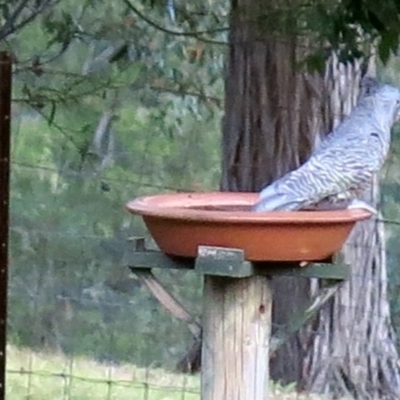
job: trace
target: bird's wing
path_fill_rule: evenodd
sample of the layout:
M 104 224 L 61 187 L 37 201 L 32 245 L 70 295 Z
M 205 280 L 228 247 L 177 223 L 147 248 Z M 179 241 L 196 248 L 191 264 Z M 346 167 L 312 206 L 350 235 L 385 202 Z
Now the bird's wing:
M 312 156 L 305 164 L 263 189 L 260 193 L 259 201 L 254 208 L 259 211 L 284 210 L 297 210 L 309 205 L 314 204 L 330 196 L 357 189 L 366 185 L 371 181 L 373 175 L 380 166 L 379 150 L 372 152 L 371 143 L 368 137 L 350 147 L 344 147 L 339 143 L 331 143 L 330 147 Z M 375 137 L 372 143 L 376 148 Z

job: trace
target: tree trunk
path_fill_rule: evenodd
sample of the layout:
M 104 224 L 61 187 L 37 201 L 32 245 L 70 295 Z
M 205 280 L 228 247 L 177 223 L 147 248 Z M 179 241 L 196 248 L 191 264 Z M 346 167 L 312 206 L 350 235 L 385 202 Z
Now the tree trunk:
M 225 114 L 223 125 L 223 171 L 220 190 L 241 191 L 256 191 L 304 162 L 319 134 L 327 132 L 340 121 L 343 115 L 349 113 L 356 100 L 361 76 L 360 65 L 342 65 L 333 56 L 327 65 L 325 74 L 312 73 L 296 68 L 296 63 L 301 61 L 308 52 L 304 37 L 301 43 L 294 35 L 284 38 L 272 37 L 258 29 L 253 17 L 256 12 L 272 4 L 274 0 L 232 0 L 230 51 L 227 59 Z M 375 398 L 400 399 L 399 365 L 391 325 L 386 289 L 385 245 L 383 238 L 383 228 L 374 221 L 359 224 L 345 247 L 345 258 L 352 266 L 353 274 L 351 279 L 329 305 L 323 309 L 310 326 L 305 328 L 280 350 L 271 362 L 271 378 L 287 383 L 295 381 L 308 390 L 338 395 L 348 392 L 361 399 Z M 287 278 L 273 279 L 274 300 L 273 313 L 274 326 L 284 324 L 292 313 L 306 301 L 317 288 L 318 282 Z
M 358 225 L 347 242 L 344 251 L 345 260 L 352 268 L 351 279 L 343 287 L 326 308 L 321 311 L 308 331 L 309 344 L 304 361 L 304 374 L 303 381 L 307 391 L 321 391 L 339 396 L 349 394 L 358 399 L 388 399 L 392 400 L 400 398 L 400 373 L 399 360 L 395 344 L 395 339 L 390 320 L 390 313 L 387 295 L 387 280 L 385 242 L 383 224 L 373 219 Z M 377 184 L 373 190 L 365 195 L 366 199 L 376 199 Z

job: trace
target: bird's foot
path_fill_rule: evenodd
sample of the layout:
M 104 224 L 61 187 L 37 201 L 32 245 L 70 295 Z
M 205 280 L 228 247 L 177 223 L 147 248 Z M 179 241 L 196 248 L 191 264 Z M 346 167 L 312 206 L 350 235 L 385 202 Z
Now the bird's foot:
M 363 209 L 368 211 L 372 213 L 373 214 L 377 214 L 377 210 L 373 207 L 364 201 L 357 199 L 355 199 L 351 201 L 348 206 L 347 209 Z

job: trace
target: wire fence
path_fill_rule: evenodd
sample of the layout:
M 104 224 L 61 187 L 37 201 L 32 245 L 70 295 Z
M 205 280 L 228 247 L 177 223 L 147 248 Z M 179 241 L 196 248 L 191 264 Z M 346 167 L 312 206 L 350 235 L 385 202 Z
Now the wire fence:
M 186 352 L 193 339 L 185 326 L 171 318 L 137 279 L 121 266 L 121 256 L 127 247 L 129 234 L 146 234 L 139 220 L 130 232 L 129 228 L 120 232 L 106 232 L 84 223 L 76 229 L 68 222 L 70 211 L 57 222 L 44 225 L 42 217 L 47 218 L 52 215 L 51 204 L 55 201 L 55 208 L 74 207 L 70 198 L 59 200 L 65 192 L 55 193 L 50 187 L 35 199 L 32 189 L 51 178 L 62 174 L 58 168 L 22 163 L 14 159 L 12 163 L 12 208 L 10 229 L 11 239 L 10 275 L 9 288 L 10 308 L 8 326 L 7 398 L 43 398 L 78 399 L 92 398 L 94 391 L 98 399 L 194 399 L 199 398 L 199 377 L 176 372 L 176 365 Z M 129 225 L 133 218 L 122 208 L 125 201 L 147 191 L 178 191 L 183 189 L 145 183 L 142 179 L 136 180 L 100 177 L 87 191 L 106 195 L 111 191 L 131 193 L 108 211 L 117 214 Z M 200 279 L 171 273 L 163 279 L 173 292 L 184 292 L 184 285 Z M 29 215 L 42 207 L 44 211 L 32 225 Z M 26 178 L 33 185 L 20 191 L 18 184 Z M 89 202 L 79 216 L 84 218 L 86 212 L 93 212 L 93 207 Z M 67 180 L 80 179 L 81 173 L 68 174 Z M 200 291 L 196 287 L 188 298 L 197 299 Z M 20 201 L 31 209 L 19 213 Z M 112 186 L 105 191 L 98 186 L 105 183 Z M 47 195 L 50 200 L 45 204 L 41 203 Z M 179 284 L 180 290 L 173 289 L 175 284 Z M 25 203 L 24 196 L 31 198 Z M 200 311 L 196 305 L 193 312 Z

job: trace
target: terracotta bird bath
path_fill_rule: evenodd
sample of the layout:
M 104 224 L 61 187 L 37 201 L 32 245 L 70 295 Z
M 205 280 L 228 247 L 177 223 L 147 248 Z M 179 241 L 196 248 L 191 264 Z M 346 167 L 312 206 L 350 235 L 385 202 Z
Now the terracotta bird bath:
M 248 261 L 315 261 L 325 259 L 339 251 L 357 221 L 366 220 L 372 216 L 369 212 L 363 209 L 323 211 L 276 212 L 252 212 L 251 207 L 257 200 L 257 193 L 208 192 L 206 193 L 191 193 L 165 194 L 139 198 L 129 202 L 126 206 L 130 213 L 141 215 L 148 229 L 159 247 L 165 254 L 188 257 L 196 257 L 200 245 L 242 249 Z
M 201 335 L 203 343 L 201 357 L 201 396 L 203 400 L 219 399 L 264 400 L 268 398 L 269 369 L 268 362 L 270 356 L 286 339 L 299 329 L 336 293 L 341 283 L 348 278 L 349 266 L 325 261 L 339 251 L 357 221 L 366 220 L 372 215 L 363 209 L 324 211 L 276 212 L 251 212 L 259 196 L 255 193 L 210 192 L 206 193 L 191 193 L 165 194 L 139 198 L 128 203 L 127 208 L 131 213 L 141 215 L 161 251 L 167 255 L 183 257 L 168 257 L 158 251 L 147 250 L 142 238 L 136 244 L 126 262 L 132 272 L 136 273 L 151 288 L 159 288 L 153 294 L 158 298 L 161 284 L 156 282 L 151 268 L 190 270 L 203 275 L 203 301 Z M 294 312 L 287 325 L 278 332 L 275 341 L 271 340 L 272 290 L 270 283 L 271 277 L 280 275 L 298 276 L 329 280 L 302 310 Z M 163 299 L 168 298 L 168 305 L 175 303 L 174 297 L 163 294 Z

